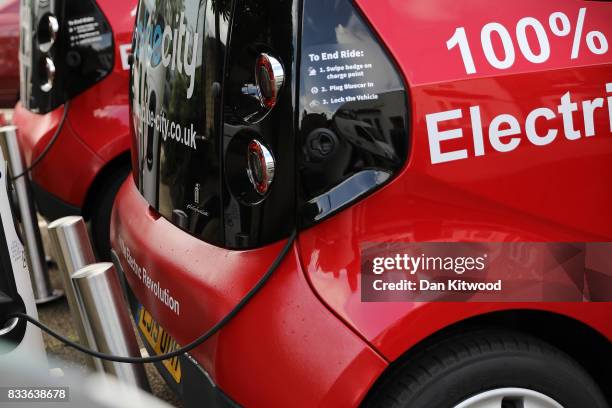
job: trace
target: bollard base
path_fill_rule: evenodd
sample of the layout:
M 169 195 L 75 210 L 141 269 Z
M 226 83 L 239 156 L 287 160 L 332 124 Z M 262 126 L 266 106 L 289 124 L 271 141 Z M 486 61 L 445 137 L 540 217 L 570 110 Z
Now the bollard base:
M 50 294 L 41 298 L 36 298 L 34 302 L 38 305 L 40 305 L 52 302 L 61 298 L 64 296 L 64 292 L 62 290 L 58 289 L 54 289 Z

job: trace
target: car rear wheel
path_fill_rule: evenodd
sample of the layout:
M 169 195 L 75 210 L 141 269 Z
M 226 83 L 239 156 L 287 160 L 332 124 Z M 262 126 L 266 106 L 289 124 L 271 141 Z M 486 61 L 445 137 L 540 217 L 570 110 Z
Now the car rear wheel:
M 596 383 L 580 365 L 565 353 L 549 344 L 531 336 L 518 332 L 502 330 L 480 330 L 468 333 L 452 335 L 425 347 L 396 367 L 381 381 L 363 404 L 367 407 L 417 408 L 609 408 Z
M 91 228 L 93 243 L 98 259 L 110 261 L 110 218 L 115 197 L 120 187 L 130 171 L 129 165 L 123 165 L 113 170 L 105 179 L 103 183 L 99 186 L 91 203 Z

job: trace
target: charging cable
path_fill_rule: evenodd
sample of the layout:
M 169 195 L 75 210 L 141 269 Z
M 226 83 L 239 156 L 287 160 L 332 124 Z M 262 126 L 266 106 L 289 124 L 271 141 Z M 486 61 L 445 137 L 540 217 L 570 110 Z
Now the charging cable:
M 296 230 L 293 230 L 287 241 L 266 272 L 260 279 L 239 302 L 236 306 L 211 328 L 190 343 L 174 351 L 164 354 L 146 357 L 131 357 L 117 356 L 96 351 L 80 345 L 59 334 L 39 321 L 25 313 L 14 313 L 7 316 L 7 321 L 13 318 L 22 319 L 38 327 L 53 337 L 69 346 L 89 355 L 102 359 L 116 362 L 137 364 L 138 363 L 153 363 L 158 362 L 179 356 L 190 351 L 203 343 L 215 334 L 235 317 L 254 296 L 266 283 L 284 259 L 295 241 L 297 234 Z
M 42 160 L 48 153 L 58 138 L 62 130 L 67 117 L 70 105 L 70 101 L 68 98 L 64 104 L 64 109 L 59 123 L 52 137 L 43 150 L 32 162 L 29 167 L 28 167 L 19 174 L 12 177 L 12 181 L 13 181 L 31 172 Z

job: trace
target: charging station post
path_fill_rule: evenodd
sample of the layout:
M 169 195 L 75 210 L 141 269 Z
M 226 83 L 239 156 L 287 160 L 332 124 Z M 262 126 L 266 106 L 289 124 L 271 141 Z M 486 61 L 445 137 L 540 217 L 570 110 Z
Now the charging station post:
M 38 225 L 37 216 L 28 175 L 24 174 L 13 181 L 16 193 L 21 222 L 23 229 L 30 274 L 35 297 L 36 304 L 43 304 L 57 299 L 63 295 L 63 291 L 51 287 L 40 231 Z M 23 163 L 16 134 L 17 128 L 13 126 L 5 126 L 0 129 L 0 145 L 6 158 L 11 175 L 20 175 L 24 170 Z

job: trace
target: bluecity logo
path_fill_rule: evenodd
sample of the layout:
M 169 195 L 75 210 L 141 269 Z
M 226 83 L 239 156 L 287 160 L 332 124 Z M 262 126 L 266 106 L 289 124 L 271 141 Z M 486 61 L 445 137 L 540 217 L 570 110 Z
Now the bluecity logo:
M 150 66 L 157 67 L 160 63 L 165 67 L 185 74 L 190 78 L 186 98 L 190 99 L 193 94 L 199 34 L 188 31 L 183 12 L 174 19 L 174 27 L 166 23 L 160 18 L 154 21 L 150 13 L 146 10 L 141 16 L 137 24 L 135 32 L 135 46 L 134 55 L 149 62 Z M 188 52 L 191 46 L 191 53 Z

